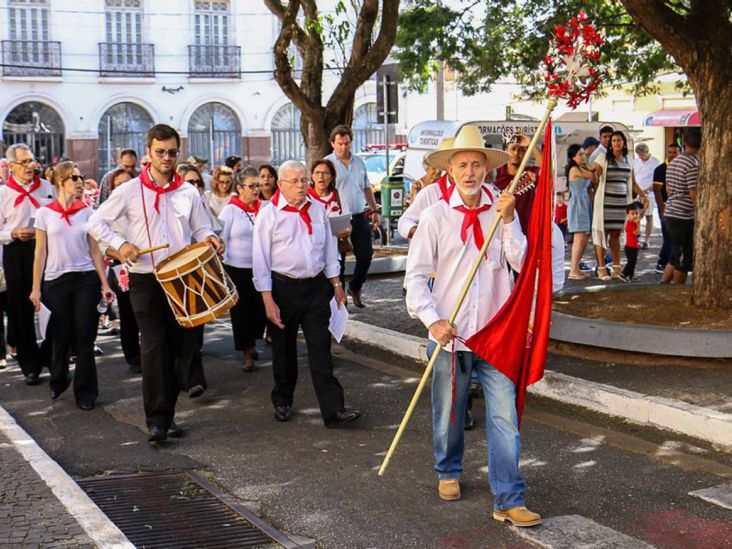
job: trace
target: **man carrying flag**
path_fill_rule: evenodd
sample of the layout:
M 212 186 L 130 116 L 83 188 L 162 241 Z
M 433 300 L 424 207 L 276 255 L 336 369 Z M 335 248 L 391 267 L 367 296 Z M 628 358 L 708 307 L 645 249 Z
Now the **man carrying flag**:
M 523 395 L 520 386 L 503 370 L 471 350 L 474 338 L 493 318 L 502 314 L 512 293 L 513 277 L 507 266 L 521 272 L 527 250 L 527 239 L 514 212 L 515 199 L 507 192 L 496 198 L 482 184 L 486 171 L 505 164 L 509 158 L 506 153 L 485 147 L 477 127 L 466 126 L 459 133 L 451 149 L 434 153 L 431 162 L 446 164 L 455 185 L 447 201 L 440 201 L 423 213 L 409 251 L 406 276 L 408 312 L 424 322 L 430 334 L 428 349 L 430 356 L 438 343 L 444 348 L 435 362 L 432 380 L 433 445 L 440 498 L 447 500 L 459 500 L 464 444 L 463 420 L 472 369 L 477 371 L 486 399 L 486 433 L 489 446 L 488 463 L 490 488 L 494 496 L 493 518 L 523 527 L 541 524 L 541 516 L 526 509 L 524 478 L 519 474 L 520 441 L 517 395 Z M 497 215 L 501 221 L 467 293 L 467 299 L 451 325 L 447 319 L 483 242 L 484 235 Z M 530 246 L 546 249 L 548 254 L 549 290 L 551 295 L 551 255 L 550 240 L 544 241 L 528 230 Z M 537 195 L 532 214 L 550 209 L 551 191 L 546 206 L 538 201 L 544 196 L 543 188 Z M 524 336 L 518 351 L 524 351 L 527 323 L 514 328 Z M 433 290 L 429 291 L 426 282 L 432 272 L 437 273 Z M 549 236 L 551 219 L 549 215 L 546 219 Z

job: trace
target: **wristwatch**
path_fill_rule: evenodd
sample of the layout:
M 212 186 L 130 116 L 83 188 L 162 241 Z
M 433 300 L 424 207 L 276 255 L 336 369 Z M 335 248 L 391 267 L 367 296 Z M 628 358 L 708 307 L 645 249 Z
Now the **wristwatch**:
M 341 287 L 341 283 L 340 282 L 336 282 L 333 286 L 335 288 Z

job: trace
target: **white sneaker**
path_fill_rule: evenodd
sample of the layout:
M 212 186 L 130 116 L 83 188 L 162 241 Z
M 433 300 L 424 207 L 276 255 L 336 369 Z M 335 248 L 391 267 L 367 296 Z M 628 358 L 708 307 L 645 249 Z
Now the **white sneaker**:
M 0 359 L 0 370 L 5 369 L 7 366 L 7 360 L 5 359 Z

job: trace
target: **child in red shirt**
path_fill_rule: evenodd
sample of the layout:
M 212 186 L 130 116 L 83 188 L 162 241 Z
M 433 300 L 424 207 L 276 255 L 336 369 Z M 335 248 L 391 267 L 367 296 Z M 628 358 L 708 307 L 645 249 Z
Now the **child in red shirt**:
M 565 239 L 567 235 L 568 219 L 568 212 L 567 214 L 568 207 L 563 192 L 557 192 L 556 195 L 555 205 L 554 222 L 560 229 Z M 522 229 L 526 231 L 527 227 Z
M 619 276 L 622 281 L 631 282 L 633 278 L 638 256 L 640 246 L 638 238 L 640 231 L 641 204 L 634 202 L 626 205 L 627 219 L 626 217 L 625 232 L 626 240 L 624 249 L 627 262 L 625 267 Z

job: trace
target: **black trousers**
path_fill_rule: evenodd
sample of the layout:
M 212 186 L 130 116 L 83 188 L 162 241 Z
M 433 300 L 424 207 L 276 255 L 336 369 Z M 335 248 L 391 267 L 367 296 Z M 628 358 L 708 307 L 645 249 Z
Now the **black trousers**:
M 34 308 L 29 298 L 32 288 L 33 266 L 35 247 L 35 240 L 23 241 L 16 240 L 4 246 L 3 257 L 3 263 L 7 286 L 7 307 L 9 331 L 12 335 L 17 351 L 17 360 L 24 375 L 39 374 L 44 366 L 50 365 L 52 342 L 52 336 L 47 333 L 46 338 L 40 348 L 36 341 L 34 318 Z
M 669 262 L 673 266 L 675 270 L 686 273 L 692 270 L 693 264 L 694 224 L 694 220 L 683 219 L 670 217 L 665 217 L 666 229 L 673 243 L 673 250 Z
M 133 366 L 141 366 L 140 352 L 139 329 L 131 304 L 129 291 L 125 292 L 120 289 L 114 270 L 110 270 L 109 279 L 110 285 L 115 293 L 119 312 L 120 330 L 120 337 L 121 345 L 125 359 L 128 365 Z
M 252 269 L 223 265 L 232 280 L 239 295 L 239 299 L 236 305 L 230 309 L 233 335 L 236 350 L 243 351 L 255 347 L 255 341 L 262 338 L 266 319 L 263 301 L 261 295 L 254 287 Z
M 203 376 L 202 367 L 199 373 L 194 376 L 191 370 L 201 365 L 199 340 L 202 326 L 194 328 L 183 328 L 178 324 L 168 303 L 163 289 L 152 274 L 130 274 L 130 300 L 140 331 L 141 362 L 143 377 L 143 398 L 146 421 L 149 429 L 153 425 L 168 429 L 174 418 L 175 407 L 180 390 L 190 389 L 190 378 Z
M 44 304 L 51 310 L 52 322 L 50 328 L 52 332 L 52 358 L 49 369 L 51 374 L 50 386 L 54 391 L 63 392 L 68 387 L 69 360 L 69 352 L 73 347 L 76 357 L 76 364 L 73 379 L 74 394 L 77 404 L 94 403 L 98 395 L 97 374 L 94 353 L 94 344 L 97 334 L 99 315 L 96 309 L 100 299 L 101 285 L 96 271 L 66 273 L 56 279 L 44 282 L 42 295 Z
M 373 257 L 372 230 L 369 221 L 364 213 L 353 214 L 351 221 L 352 231 L 350 236 L 352 244 L 354 250 L 355 260 L 354 272 L 349 281 L 349 288 L 354 291 L 360 291 L 367 278 L 368 271 Z
M 639 249 L 634 247 L 624 246 L 624 250 L 626 258 L 627 263 L 622 272 L 625 277 L 631 279 L 634 277 L 635 269 L 637 262 L 638 255 Z
M 7 291 L 5 291 L 0 293 L 0 359 L 5 359 L 7 354 L 7 349 L 5 333 L 5 315 L 7 308 Z
M 335 418 L 336 414 L 344 410 L 344 397 L 343 388 L 334 374 L 334 367 L 331 354 L 331 335 L 329 331 L 330 308 L 329 303 L 334 294 L 333 286 L 322 273 L 316 277 L 309 279 L 287 279 L 273 272 L 272 289 L 273 298 L 280 310 L 281 321 L 286 328 L 280 329 L 270 323 L 269 330 L 272 340 L 272 351 L 274 386 L 271 396 L 274 406 L 292 406 L 294 392 L 298 377 L 297 354 L 296 341 L 299 327 L 302 326 L 307 348 L 310 371 L 313 384 L 320 407 L 323 420 L 327 422 Z

